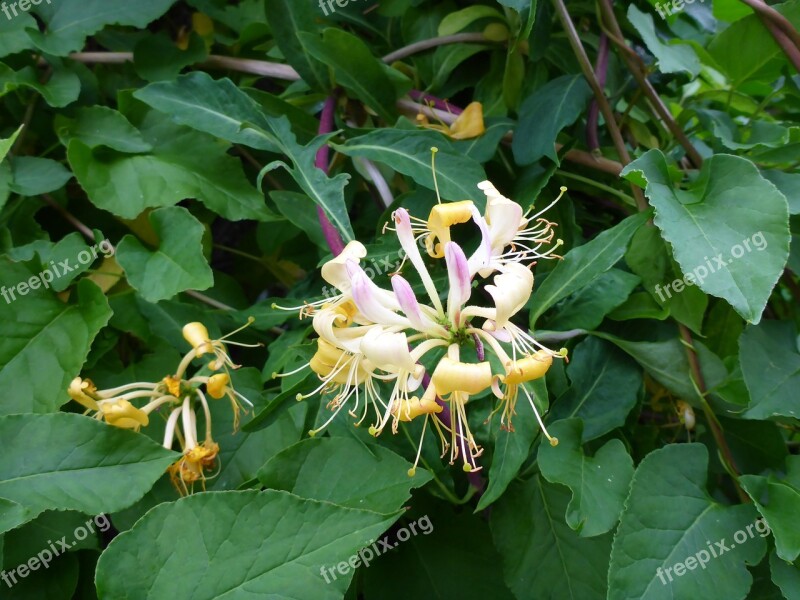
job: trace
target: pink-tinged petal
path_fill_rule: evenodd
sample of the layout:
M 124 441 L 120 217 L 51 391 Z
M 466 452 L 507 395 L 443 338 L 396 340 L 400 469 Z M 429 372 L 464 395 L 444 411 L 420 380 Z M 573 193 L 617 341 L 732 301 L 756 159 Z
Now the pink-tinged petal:
M 398 239 L 405 254 L 419 274 L 423 284 L 434 306 L 439 314 L 443 315 L 443 308 L 434 284 L 432 279 L 423 260 L 415 239 L 411 225 L 409 213 L 404 208 L 400 208 L 393 213 Z
M 400 306 L 402 310 L 416 330 L 438 336 L 441 335 L 446 335 L 446 331 L 429 315 L 433 310 L 426 306 L 424 308 L 419 304 L 411 286 L 401 275 L 394 275 L 391 279 L 394 292 Z
M 386 325 L 398 325 L 404 327 L 410 326 L 410 322 L 406 318 L 401 317 L 382 304 L 380 294 L 376 293 L 376 286 L 372 283 L 362 269 L 351 262 L 347 263 L 350 278 L 353 300 L 362 315 L 367 319 L 375 323 Z M 378 289 L 378 291 L 386 291 Z
M 353 279 L 356 274 L 364 278 L 364 285 L 368 288 L 370 292 L 382 306 L 391 311 L 396 311 L 400 309 L 393 293 L 376 285 L 372 279 L 358 263 L 349 259 L 345 264 L 348 278 L 352 287 Z
M 423 321 L 423 316 L 417 299 L 409 283 L 401 275 L 394 275 L 391 279 L 392 286 L 396 297 L 401 309 L 408 318 L 414 328 L 420 331 L 425 330 L 425 325 Z
M 471 294 L 471 281 L 469 265 L 465 255 L 463 251 L 457 243 L 453 242 L 448 242 L 445 246 L 445 256 L 448 272 L 449 283 L 448 304 L 448 315 L 453 322 L 460 309 L 469 299 Z

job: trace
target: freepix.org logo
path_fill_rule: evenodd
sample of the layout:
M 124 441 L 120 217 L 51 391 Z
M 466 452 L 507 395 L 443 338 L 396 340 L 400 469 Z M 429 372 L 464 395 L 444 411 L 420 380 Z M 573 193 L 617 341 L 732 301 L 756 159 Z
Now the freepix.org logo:
M 37 6 L 44 2 L 51 5 L 51 0 L 19 0 L 16 2 L 4 2 L 0 3 L 0 10 L 4 13 L 8 20 L 11 20 L 22 12 L 28 12 L 32 6 Z

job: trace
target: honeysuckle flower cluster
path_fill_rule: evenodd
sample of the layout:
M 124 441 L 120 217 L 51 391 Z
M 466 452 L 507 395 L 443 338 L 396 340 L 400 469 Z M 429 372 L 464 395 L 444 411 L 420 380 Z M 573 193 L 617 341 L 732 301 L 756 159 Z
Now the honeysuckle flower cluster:
M 321 277 L 340 292 L 334 297 L 297 307 L 301 318 L 310 316 L 318 337 L 316 352 L 309 362 L 285 376 L 309 367 L 321 382 L 310 394 L 298 395 L 298 400 L 323 392 L 332 396 L 327 406 L 333 412 L 323 425 L 309 434 L 316 435 L 344 409 L 361 425 L 372 411 L 371 434 L 378 436 L 390 424 L 396 434 L 399 422 L 425 419 L 412 474 L 418 463 L 428 421 L 432 422 L 442 444 L 442 457 L 449 451 L 451 464 L 460 458 L 465 472 L 480 469 L 475 459 L 483 452 L 470 430 L 466 411 L 470 398 L 489 389 L 499 401 L 496 411 L 502 411 L 501 426 L 513 431 L 512 420 L 520 392 L 527 398 L 544 434 L 554 446 L 558 441 L 548 434 L 526 383 L 544 376 L 555 357 L 564 358 L 567 350 L 553 351 L 538 343 L 529 332 L 510 321 L 526 304 L 533 290 L 534 277 L 529 267 L 537 260 L 555 258 L 561 240 L 554 240 L 554 224 L 542 216 L 551 205 L 534 215 L 500 193 L 490 181 L 478 184 L 487 197 L 484 214 L 469 200 L 434 205 L 426 221 L 411 216 L 403 207 L 392 213 L 393 227 L 384 228 L 395 231 L 406 257 L 401 266 L 390 278 L 391 290 L 376 285 L 359 265 L 368 253 L 359 241 L 351 241 L 340 254 L 322 265 Z M 444 259 L 449 288 L 443 301 L 416 241 L 422 237 L 428 258 Z M 469 258 L 459 244 L 451 240 L 451 227 L 470 223 L 479 230 L 481 242 Z M 427 299 L 422 303 L 403 272 L 410 268 L 416 271 Z M 472 289 L 477 282 L 493 301 L 486 307 Z M 461 356 L 467 348 L 479 361 L 471 362 Z M 440 356 L 435 365 L 425 369 L 426 358 Z M 389 393 L 381 391 L 382 383 L 392 386 Z
M 75 377 L 68 389 L 69 396 L 87 409 L 86 413 L 112 426 L 137 431 L 149 425 L 151 413 L 158 411 L 167 418 L 163 442 L 165 448 L 172 449 L 176 438 L 182 451 L 182 457 L 168 468 L 172 482 L 181 494 L 188 494 L 198 481 L 204 487 L 208 472 L 219 469 L 219 446 L 212 437 L 212 418 L 206 394 L 213 399 L 227 398 L 234 413 L 234 432 L 238 429 L 242 403 L 253 405 L 233 388 L 229 370 L 240 368 L 231 360 L 225 344 L 252 347 L 254 346 L 227 341 L 228 337 L 242 329 L 212 341 L 203 323 L 193 322 L 183 326 L 183 337 L 193 347 L 182 359 L 175 372 L 156 382 L 136 382 L 109 389 L 99 390 L 90 379 Z M 186 373 L 193 360 L 211 354 L 211 360 L 191 378 Z M 197 410 L 202 410 L 205 430 L 203 440 L 198 435 Z M 139 408 L 133 403 L 146 403 Z

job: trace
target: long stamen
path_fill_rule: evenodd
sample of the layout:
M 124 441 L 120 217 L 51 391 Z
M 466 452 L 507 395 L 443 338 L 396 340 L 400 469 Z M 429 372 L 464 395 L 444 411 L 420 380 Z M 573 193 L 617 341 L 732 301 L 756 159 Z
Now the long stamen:
M 441 199 L 440 197 L 438 184 L 435 166 L 435 156 L 438 151 L 438 147 L 431 147 L 431 165 L 434 184 L 438 204 L 441 204 Z

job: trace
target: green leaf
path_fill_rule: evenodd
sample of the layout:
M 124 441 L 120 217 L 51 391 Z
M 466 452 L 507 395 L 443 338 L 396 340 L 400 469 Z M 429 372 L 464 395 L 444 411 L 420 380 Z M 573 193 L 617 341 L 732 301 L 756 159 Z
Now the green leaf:
M 149 23 L 163 15 L 176 0 L 140 0 L 135 5 L 125 0 L 56 0 L 52 3 L 47 0 L 31 10 L 40 16 L 46 25 L 46 31 L 41 33 L 37 30 L 28 30 L 28 35 L 41 50 L 48 54 L 63 56 L 83 48 L 86 37 L 99 31 L 107 25 L 119 25 L 143 28 Z
M 53 294 L 40 288 L 21 297 L 18 286 L 13 296 L 11 288 L 38 276 L 38 268 L 32 263 L 13 263 L 4 257 L 0 257 L 0 291 L 3 291 L 3 317 L 0 321 L 0 388 L 7 391 L 0 406 L 0 415 L 27 412 L 43 413 L 52 412 L 69 399 L 66 391 L 70 382 L 80 371 L 95 337 L 108 321 L 111 314 L 106 298 L 96 285 L 88 281 L 81 282 L 77 287 L 77 297 L 74 302 L 64 303 Z
M 395 119 L 394 107 L 396 99 L 393 85 L 380 61 L 372 53 L 370 49 L 360 38 L 341 29 L 326 28 L 321 40 L 316 33 L 297 32 L 302 44 L 312 56 L 332 69 L 336 83 L 340 84 L 377 113 L 381 118 L 392 124 Z
M 0 417 L 0 436 L 3 440 L 3 451 L 8 458 L 0 463 L 0 496 L 19 503 L 34 514 L 47 510 L 75 510 L 94 515 L 123 509 L 138 500 L 179 456 L 142 435 L 110 426 L 93 419 L 74 414 L 56 413 L 48 415 L 15 415 Z M 24 461 L 10 459 L 25 456 Z
M 656 58 L 659 69 L 664 73 L 673 73 L 686 72 L 692 76 L 697 76 L 701 69 L 701 63 L 693 48 L 689 45 L 677 43 L 667 44 L 661 41 L 656 31 L 652 15 L 641 11 L 634 5 L 630 3 L 627 13 L 627 18 L 638 32 L 648 49 Z
M 396 546 L 389 552 L 383 554 L 363 572 L 363 597 L 384 600 L 406 600 L 410 598 L 423 598 L 427 600 L 475 599 L 510 600 L 515 598 L 503 582 L 501 559 L 493 544 L 487 522 L 479 516 L 444 503 L 420 500 L 416 503 L 401 522 L 404 530 L 415 534 L 402 541 L 399 530 L 389 533 L 379 542 Z M 396 581 L 397 573 L 414 574 L 404 579 L 401 586 L 388 583 Z M 456 552 L 453 543 L 457 540 L 468 540 Z M 469 560 L 469 568 L 464 568 L 464 560 Z M 391 539 L 399 540 L 393 545 Z
M 589 337 L 576 346 L 567 369 L 567 373 L 571 382 L 570 388 L 553 403 L 548 419 L 552 422 L 579 417 L 583 423 L 583 442 L 597 438 L 624 424 L 628 414 L 636 404 L 642 385 L 642 372 L 633 361 L 608 343 L 593 337 Z
M 775 545 L 778 556 L 785 561 L 794 562 L 800 555 L 800 531 L 796 524 L 796 516 L 800 510 L 800 460 L 795 456 L 787 457 L 788 466 L 787 478 L 781 480 L 772 476 L 766 477 L 755 475 L 741 475 L 739 481 L 741 486 L 753 500 L 758 510 L 767 522 L 775 540 Z
M 279 152 L 278 144 L 271 137 L 246 124 L 268 126 L 264 121 L 263 111 L 256 101 L 242 91 L 229 78 L 215 80 L 205 72 L 195 72 L 177 78 L 173 81 L 154 83 L 134 92 L 134 97 L 154 108 L 170 116 L 175 122 L 232 142 L 271 152 Z
M 132 219 L 148 208 L 171 206 L 187 198 L 195 198 L 220 215 L 230 220 L 259 219 L 270 220 L 271 214 L 266 210 L 263 196 L 246 180 L 240 161 L 226 154 L 225 147 L 209 136 L 167 123 L 156 125 L 145 133 L 146 141 L 157 144 L 152 153 L 131 155 L 100 148 L 93 150 L 81 140 L 75 139 L 69 142 L 67 157 L 77 179 L 95 205 L 123 218 Z
M 327 90 L 331 87 L 326 67 L 314 59 L 308 48 L 304 46 L 300 33 L 318 33 L 320 28 L 318 24 L 320 15 L 315 9 L 307 4 L 300 3 L 295 0 L 266 0 L 265 4 L 267 20 L 276 42 L 282 53 L 291 66 L 297 71 L 304 82 L 309 86 L 318 90 Z
M 565 485 L 571 489 L 573 497 L 566 510 L 566 522 L 574 530 L 578 531 L 582 537 L 592 537 L 606 533 L 616 527 L 634 472 L 633 461 L 620 440 L 614 439 L 604 444 L 591 458 L 585 455 L 581 446 L 583 425 L 580 419 L 568 419 L 553 424 L 549 429 L 550 434 L 560 440 L 556 447 L 544 443 L 539 446 L 538 459 L 542 474 L 549 482 Z
M 787 200 L 789 205 L 789 211 L 791 215 L 800 214 L 800 173 L 790 173 L 774 170 L 762 170 L 761 173 L 764 178 L 770 181 L 783 193 Z
M 0 163 L 2 163 L 6 157 L 13 146 L 18 136 L 21 132 L 24 126 L 21 125 L 11 136 L 7 139 L 0 140 Z
M 138 75 L 148 81 L 174 80 L 185 67 L 201 62 L 206 59 L 208 52 L 206 45 L 202 38 L 194 31 L 189 35 L 187 47 L 183 50 L 164 31 L 154 35 L 141 38 L 134 48 L 134 66 Z
M 637 341 L 621 339 L 615 336 L 598 332 L 593 333 L 598 337 L 611 341 L 634 359 L 658 382 L 677 396 L 691 403 L 697 400 L 697 391 L 693 383 L 685 347 L 675 330 L 671 338 L 657 341 Z M 721 360 L 695 339 L 694 345 L 698 355 L 701 369 L 707 388 L 711 389 L 723 382 L 727 375 L 727 370 Z
M 340 598 L 346 591 L 350 577 L 340 577 L 326 584 L 322 569 L 346 560 L 360 549 L 372 543 L 399 515 L 388 516 L 303 498 L 285 492 L 268 490 L 264 492 L 248 491 L 209 492 L 158 505 L 126 532 L 114 539 L 98 561 L 96 580 L 99 597 L 136 599 L 183 597 L 189 589 L 194 600 L 250 596 L 280 598 Z
M 797 393 L 800 382 L 800 354 L 798 350 L 796 329 L 790 322 L 766 321 L 757 326 L 748 326 L 739 339 L 739 359 L 745 383 L 749 392 L 751 401 L 744 417 L 751 419 L 764 419 L 776 416 L 800 418 L 800 398 Z
M 27 34 L 26 29 L 31 28 L 37 28 L 36 20 L 29 14 L 22 13 L 11 19 L 0 19 L 0 58 L 26 50 L 31 49 L 33 46 L 31 39 Z
M 781 50 L 756 14 L 750 14 L 720 31 L 708 44 L 707 49 L 711 57 L 731 80 L 732 85 L 736 87 L 748 81 L 757 80 L 771 81 L 778 77 L 783 66 L 786 62 Z M 741 52 L 741 48 L 747 48 L 748 52 Z
M 26 156 L 13 157 L 10 162 L 14 180 L 10 186 L 11 192 L 24 196 L 35 196 L 55 191 L 62 188 L 72 177 L 72 173 L 58 162 L 50 159 Z
M 774 549 L 769 555 L 769 563 L 773 582 L 780 587 L 784 597 L 788 600 L 796 600 L 800 599 L 800 569 L 796 566 L 780 559 Z
M 492 510 L 490 525 L 495 542 L 502 557 L 506 583 L 518 598 L 532 598 L 532 590 L 542 591 L 544 597 L 575 600 L 601 600 L 605 598 L 607 573 L 611 540 L 610 535 L 591 538 L 582 538 L 568 526 L 564 519 L 570 499 L 568 488 L 551 484 L 537 476 L 526 482 L 514 483 Z
M 637 468 L 614 541 L 609 572 L 609 599 L 638 598 L 745 598 L 753 580 L 746 566 L 759 563 L 767 549 L 764 539 L 753 531 L 757 513 L 752 505 L 727 506 L 715 502 L 706 491 L 708 451 L 702 444 L 672 444 L 648 454 Z
M 769 182 L 762 178 L 753 163 L 745 159 L 728 155 L 716 155 L 705 161 L 697 179 L 682 189 L 673 187 L 664 155 L 659 150 L 651 150 L 624 168 L 622 175 L 633 182 L 640 173 L 647 181 L 645 193 L 656 210 L 654 221 L 672 247 L 675 257 L 681 268 L 706 293 L 726 299 L 745 320 L 758 323 L 772 289 L 781 275 L 789 253 L 788 209 L 785 197 Z
M 79 96 L 81 85 L 78 76 L 71 71 L 64 68 L 56 68 L 53 74 L 45 84 L 40 82 L 39 73 L 30 66 L 25 67 L 20 70 L 16 71 L 4 64 L 0 63 L 0 98 L 11 92 L 23 87 L 27 87 L 36 91 L 44 98 L 48 105 L 55 107 L 63 107 L 75 101 Z
M 512 148 L 515 160 L 518 165 L 527 165 L 537 161 L 545 155 L 556 163 L 560 162 L 556 153 L 555 144 L 559 132 L 565 127 L 575 122 L 585 109 L 592 92 L 582 75 L 563 75 L 549 81 L 524 100 L 519 111 L 520 119 L 514 134 Z
M 531 448 L 540 431 L 537 420 L 527 399 L 520 394 L 513 422 L 514 431 L 510 431 L 500 425 L 498 416 L 494 415 L 490 425 L 496 433 L 492 459 L 488 475 L 489 482 L 476 507 L 476 512 L 484 509 L 497 500 L 505 491 L 531 453 Z M 530 382 L 532 395 L 537 402 L 537 409 L 542 413 L 546 412 L 548 404 L 548 394 L 544 378 Z
M 572 329 L 578 329 L 591 330 L 600 325 L 606 315 L 625 302 L 641 280 L 638 276 L 621 270 L 613 268 L 600 275 L 589 285 L 576 292 L 567 298 L 555 308 L 555 317 L 546 321 L 547 329 L 555 331 L 566 331 Z
M 16 502 L 4 498 L 0 498 L 0 534 L 7 532 L 30 520 L 33 516 L 27 508 Z
M 386 514 L 396 511 L 408 500 L 412 488 L 420 487 L 432 479 L 431 474 L 420 468 L 412 478 L 407 475 L 411 464 L 393 452 L 379 445 L 366 446 L 356 439 L 335 437 L 307 438 L 287 448 L 267 461 L 257 474 L 262 484 L 269 489 L 284 490 L 306 498 L 329 502 L 341 506 L 363 509 Z
M 473 5 L 460 10 L 448 13 L 438 26 L 438 36 L 448 36 L 460 32 L 476 21 L 487 18 L 493 18 L 505 23 L 505 17 L 496 8 L 484 5 Z
M 337 151 L 350 156 L 361 157 L 384 163 L 428 189 L 435 189 L 431 166 L 431 147 L 438 147 L 435 160 L 436 174 L 442 199 L 455 201 L 471 198 L 481 209 L 485 204 L 485 196 L 476 185 L 487 178 L 480 164 L 453 149 L 448 140 L 442 134 L 431 131 L 388 129 L 380 129 L 349 140 L 344 144 L 331 144 Z
M 57 133 L 63 145 L 68 146 L 70 140 L 77 138 L 89 148 L 107 147 L 120 152 L 133 154 L 150 152 L 154 147 L 145 140 L 140 132 L 120 112 L 104 106 L 93 106 L 79 109 L 74 119 L 67 119 L 60 115 L 56 117 L 55 123 Z
M 135 236 L 127 235 L 120 241 L 117 251 L 117 261 L 124 270 L 131 285 L 149 302 L 156 302 L 170 298 L 186 290 L 205 290 L 214 285 L 213 273 L 202 252 L 202 238 L 206 228 L 183 207 L 170 207 L 156 210 L 149 214 L 149 220 L 159 240 L 159 247 L 154 251 L 147 249 Z
M 595 239 L 581 246 L 571 249 L 557 265 L 533 294 L 530 306 L 530 323 L 532 328 L 539 316 L 558 301 L 568 296 L 593 282 L 598 276 L 612 268 L 624 255 L 626 248 L 634 233 L 650 217 L 647 211 L 629 217 L 613 227 L 600 233 Z

